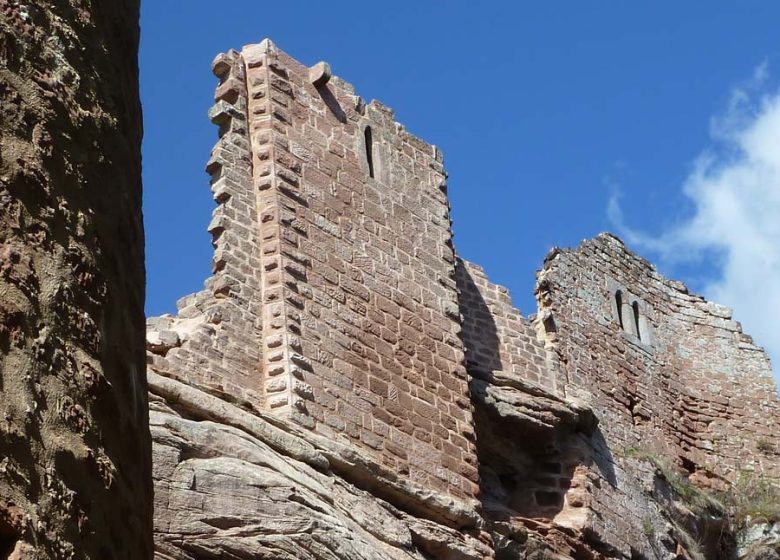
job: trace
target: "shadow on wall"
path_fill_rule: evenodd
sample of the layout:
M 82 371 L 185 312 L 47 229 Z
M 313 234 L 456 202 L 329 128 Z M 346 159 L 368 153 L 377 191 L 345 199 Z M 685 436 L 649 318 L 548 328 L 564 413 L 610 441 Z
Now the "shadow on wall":
M 0 559 L 7 559 L 17 550 L 19 542 L 19 534 L 16 526 L 21 520 L 21 514 L 16 511 L 17 515 L 13 515 L 11 511 L 1 503 L 0 505 Z M 18 519 L 13 519 L 15 517 Z
M 457 259 L 456 266 L 456 278 L 459 297 L 459 306 L 463 319 L 460 336 L 465 348 L 465 354 L 466 366 L 469 370 L 476 369 L 487 371 L 499 371 L 504 369 L 501 360 L 501 345 L 496 324 L 492 313 L 468 267 L 462 259 Z
M 348 119 L 346 114 L 328 86 L 323 84 L 316 87 L 317 90 L 324 102 L 337 120 L 342 123 L 346 123 Z
M 503 371 L 500 356 L 501 343 L 493 316 L 468 268 L 459 260 L 457 264 L 457 278 L 463 323 L 461 338 L 464 345 L 474 412 L 477 451 L 479 466 L 481 502 L 485 516 L 492 521 L 508 521 L 514 518 L 528 518 L 548 522 L 567 509 L 575 510 L 587 506 L 588 472 L 595 468 L 608 483 L 615 486 L 616 480 L 611 453 L 590 410 L 564 400 L 542 387 L 522 379 L 521 374 Z

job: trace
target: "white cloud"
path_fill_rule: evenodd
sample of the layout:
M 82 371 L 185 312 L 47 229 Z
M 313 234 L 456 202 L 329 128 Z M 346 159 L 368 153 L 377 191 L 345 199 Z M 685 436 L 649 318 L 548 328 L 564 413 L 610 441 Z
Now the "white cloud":
M 756 69 L 751 80 L 732 91 L 726 112 L 712 119 L 710 128 L 712 145 L 695 160 L 692 171 L 681 187 L 683 193 L 692 203 L 694 210 L 691 217 L 656 235 L 636 231 L 626 225 L 620 206 L 620 193 L 616 190 L 609 203 L 608 215 L 627 242 L 655 253 L 673 270 L 678 265 L 701 263 L 707 258 L 717 274 L 705 283 L 704 294 L 708 299 L 734 307 L 736 319 L 743 323 L 744 330 L 770 352 L 776 377 L 780 372 L 780 91 L 767 92 L 768 68 L 764 63 Z

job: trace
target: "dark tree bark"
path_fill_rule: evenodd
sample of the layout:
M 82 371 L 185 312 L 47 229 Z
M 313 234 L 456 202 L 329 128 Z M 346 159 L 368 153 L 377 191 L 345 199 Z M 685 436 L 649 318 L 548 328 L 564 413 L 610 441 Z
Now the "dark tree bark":
M 142 133 L 137 64 L 139 1 L 135 0 L 0 0 L 0 558 L 149 559 L 152 554 L 152 506 L 150 442 L 145 371 L 143 310 L 145 282 L 141 204 L 140 144 Z

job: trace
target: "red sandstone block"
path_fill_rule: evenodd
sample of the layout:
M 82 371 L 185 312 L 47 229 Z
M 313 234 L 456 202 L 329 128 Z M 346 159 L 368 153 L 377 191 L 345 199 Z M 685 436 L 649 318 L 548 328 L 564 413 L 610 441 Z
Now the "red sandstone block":
M 441 461 L 442 466 L 450 471 L 454 473 L 458 473 L 463 467 L 462 461 L 459 453 L 457 456 L 443 455 Z
M 399 319 L 401 315 L 401 308 L 397 304 L 383 296 L 377 294 L 374 299 L 376 305 L 379 310 L 392 316 L 397 319 Z
M 417 379 L 413 381 L 417 384 L 421 384 L 419 372 L 415 372 L 412 368 L 413 368 L 413 362 L 411 358 L 407 352 L 405 352 L 403 347 L 399 347 L 394 353 L 394 357 L 395 361 L 407 370 L 413 372 L 412 374 Z
M 439 412 L 436 407 L 423 401 L 419 400 L 414 400 L 412 410 L 417 414 L 424 418 L 429 419 L 434 419 L 438 421 Z M 415 422 L 413 415 L 412 421 Z
M 455 433 L 450 433 L 450 440 L 454 445 L 463 450 L 469 450 L 469 441 L 466 437 L 462 437 L 462 436 Z M 463 425 L 459 425 L 461 432 L 465 431 Z M 473 431 L 471 435 L 473 436 Z
M 420 441 L 425 443 L 430 444 L 432 440 L 430 432 L 430 425 L 426 426 L 420 427 L 414 429 L 413 434 L 414 438 Z
M 383 443 L 384 445 L 384 449 L 395 456 L 405 461 L 408 457 L 407 452 L 405 448 L 390 440 L 385 439 Z
M 369 377 L 369 389 L 374 393 L 378 395 L 383 397 L 387 396 L 388 390 L 388 386 L 387 382 L 381 380 L 375 377 Z
M 329 426 L 340 432 L 344 432 L 346 428 L 346 424 L 342 418 L 338 416 L 334 415 L 327 415 L 327 413 L 324 417 L 325 423 Z
M 356 439 L 360 439 L 361 428 L 358 423 L 351 421 L 345 418 L 346 426 L 345 430 L 347 435 L 351 438 Z
M 414 433 L 415 427 L 408 419 L 403 419 L 399 417 L 395 420 L 393 425 L 401 432 L 408 435 L 412 435 Z
M 433 428 L 433 435 L 437 437 L 436 448 L 441 449 L 442 442 L 446 441 L 449 436 L 449 431 L 440 424 L 438 423 L 434 423 Z
M 436 397 L 434 393 L 425 390 L 419 387 L 416 392 L 416 396 L 430 405 L 435 407 L 436 401 Z

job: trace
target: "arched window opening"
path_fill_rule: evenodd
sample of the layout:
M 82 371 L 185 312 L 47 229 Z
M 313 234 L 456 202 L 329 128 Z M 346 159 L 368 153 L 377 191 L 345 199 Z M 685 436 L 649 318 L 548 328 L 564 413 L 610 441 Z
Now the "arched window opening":
M 623 319 L 623 298 L 621 289 L 615 292 L 615 300 L 617 311 L 617 318 L 621 329 L 625 330 Z
M 374 178 L 373 147 L 372 131 L 370 126 L 366 126 L 364 133 L 366 159 L 369 171 L 369 177 Z
M 640 322 L 639 305 L 637 301 L 634 301 L 632 305 L 634 322 L 636 335 L 641 340 Z

